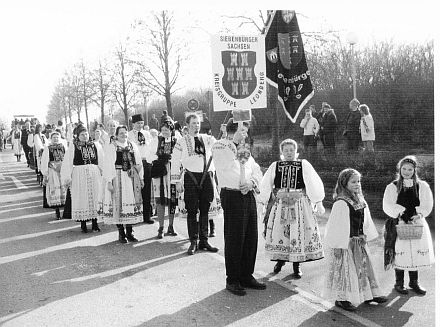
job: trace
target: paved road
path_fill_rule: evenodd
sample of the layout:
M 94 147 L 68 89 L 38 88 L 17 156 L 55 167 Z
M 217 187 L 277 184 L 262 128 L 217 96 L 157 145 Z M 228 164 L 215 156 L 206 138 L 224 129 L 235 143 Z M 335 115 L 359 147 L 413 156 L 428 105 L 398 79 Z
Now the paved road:
M 286 265 L 278 276 L 271 274 L 273 264 L 265 257 L 263 238 L 259 239 L 259 249 L 255 276 L 267 282 L 269 288 L 264 291 L 249 291 L 245 297 L 235 297 L 225 290 L 222 219 L 217 220 L 217 237 L 210 239 L 211 243 L 221 249 L 218 254 L 202 252 L 187 257 L 186 220 L 177 217 L 175 227 L 180 236 L 155 239 L 158 224 L 135 226 L 135 235 L 141 242 L 133 244 L 121 244 L 117 242 L 117 233 L 112 226 L 101 225 L 102 232 L 82 234 L 78 223 L 68 220 L 56 221 L 54 211 L 42 208 L 41 188 L 37 185 L 35 175 L 23 162 L 17 164 L 10 149 L 0 155 L 0 326 L 180 326 L 435 326 L 434 268 L 420 274 L 421 283 L 428 289 L 428 295 L 421 297 L 411 292 L 405 297 L 392 290 L 394 279 L 393 272 L 385 272 L 381 266 L 383 240 L 379 239 L 370 245 L 379 278 L 390 301 L 384 305 L 361 305 L 354 314 L 335 308 L 331 299 L 321 298 L 322 277 L 325 270 L 325 260 L 303 264 L 304 277 L 300 280 L 292 280 L 292 267 Z M 326 215 L 320 218 L 321 231 L 326 223 Z M 382 230 L 383 222 L 376 221 L 378 229 Z

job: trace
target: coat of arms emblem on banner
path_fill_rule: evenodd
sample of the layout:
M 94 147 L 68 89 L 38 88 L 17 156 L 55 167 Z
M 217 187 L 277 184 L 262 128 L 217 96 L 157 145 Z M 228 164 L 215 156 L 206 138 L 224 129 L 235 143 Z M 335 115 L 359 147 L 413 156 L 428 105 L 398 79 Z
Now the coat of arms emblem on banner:
M 241 52 L 233 51 L 221 51 L 222 63 L 224 67 L 224 75 L 222 79 L 222 86 L 228 95 L 236 99 L 242 99 L 248 97 L 255 89 L 257 85 L 257 78 L 255 75 L 254 69 L 256 62 L 256 53 L 253 51 L 245 51 Z

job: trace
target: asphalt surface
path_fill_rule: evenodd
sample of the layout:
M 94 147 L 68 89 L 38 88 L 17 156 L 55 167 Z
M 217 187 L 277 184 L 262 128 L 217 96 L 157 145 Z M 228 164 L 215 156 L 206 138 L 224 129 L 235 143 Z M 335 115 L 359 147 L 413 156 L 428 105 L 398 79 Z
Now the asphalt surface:
M 409 295 L 400 295 L 393 290 L 394 271 L 384 271 L 382 264 L 383 248 L 382 236 L 369 244 L 379 281 L 390 301 L 382 305 L 363 304 L 353 313 L 344 311 L 334 306 L 334 300 L 321 297 L 321 292 L 326 265 L 325 259 L 302 264 L 303 278 L 297 281 L 292 278 L 292 266 L 287 264 L 277 276 L 272 273 L 273 265 L 266 257 L 264 251 L 264 239 L 260 235 L 255 277 L 268 284 L 265 291 L 251 290 L 243 297 L 234 296 L 225 289 L 223 226 L 222 216 L 216 220 L 217 236 L 209 239 L 211 244 L 220 248 L 218 253 L 197 252 L 192 257 L 185 254 L 188 246 L 185 218 L 175 218 L 176 237 L 166 236 L 160 240 L 156 239 L 158 224 L 150 225 L 142 224 L 134 227 L 134 234 L 139 239 L 138 243 L 119 244 L 114 226 L 100 224 L 101 232 L 81 234 L 79 223 L 69 220 L 56 221 L 54 210 L 42 208 L 42 188 L 37 184 L 35 174 L 23 162 L 17 163 L 10 149 L 0 152 L 0 326 L 7 326 L 214 326 L 435 326 L 435 268 L 420 273 L 420 282 L 429 292 L 424 296 L 419 296 L 411 291 Z M 318 220 L 323 233 L 328 213 Z M 383 221 L 375 220 L 378 230 L 382 233 Z

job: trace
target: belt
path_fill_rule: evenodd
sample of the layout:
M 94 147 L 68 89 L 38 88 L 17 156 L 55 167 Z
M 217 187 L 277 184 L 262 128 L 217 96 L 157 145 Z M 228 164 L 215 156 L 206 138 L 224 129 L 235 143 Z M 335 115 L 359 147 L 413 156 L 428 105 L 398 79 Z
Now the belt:
M 221 190 L 230 191 L 240 192 L 240 190 L 239 189 L 224 187 L 222 187 Z

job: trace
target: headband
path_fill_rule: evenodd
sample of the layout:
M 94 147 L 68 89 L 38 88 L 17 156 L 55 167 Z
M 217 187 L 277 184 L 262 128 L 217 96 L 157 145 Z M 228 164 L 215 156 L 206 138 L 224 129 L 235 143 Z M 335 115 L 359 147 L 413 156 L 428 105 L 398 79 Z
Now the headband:
M 405 158 L 404 160 L 403 158 L 401 165 L 403 165 L 405 163 L 409 163 L 413 165 L 415 167 L 417 167 L 417 165 L 416 161 L 412 160 L 414 159 L 409 158 Z

